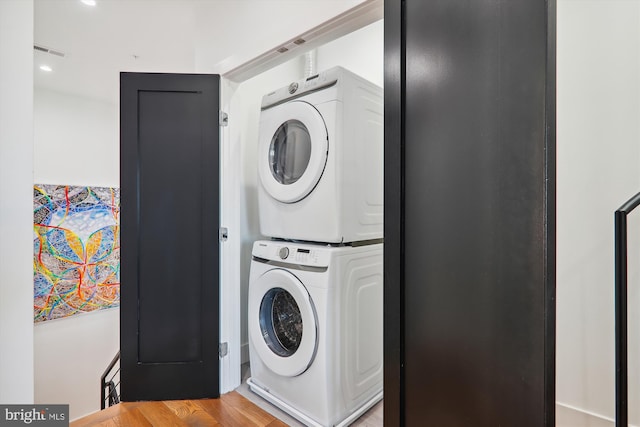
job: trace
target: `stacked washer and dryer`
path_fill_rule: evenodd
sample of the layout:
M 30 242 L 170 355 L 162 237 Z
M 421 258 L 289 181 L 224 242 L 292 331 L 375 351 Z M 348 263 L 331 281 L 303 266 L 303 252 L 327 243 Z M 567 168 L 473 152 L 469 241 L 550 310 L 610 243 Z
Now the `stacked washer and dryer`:
M 383 106 L 382 89 L 341 67 L 336 67 L 263 96 L 260 123 L 258 157 L 260 231 L 272 239 L 255 242 L 253 247 L 248 300 L 248 322 L 251 377 L 247 382 L 251 390 L 309 426 L 347 426 L 382 398 L 383 352 Z

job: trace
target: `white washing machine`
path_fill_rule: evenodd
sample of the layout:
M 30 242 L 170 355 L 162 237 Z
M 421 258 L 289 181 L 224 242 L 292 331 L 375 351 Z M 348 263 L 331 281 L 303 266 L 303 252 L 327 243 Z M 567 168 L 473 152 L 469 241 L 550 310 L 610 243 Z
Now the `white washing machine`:
M 254 245 L 250 276 L 248 318 L 251 378 L 247 381 L 251 390 L 290 414 L 309 426 L 344 426 L 351 423 L 382 398 L 383 376 L 383 245 L 378 244 L 355 247 L 344 246 L 340 247 L 273 241 L 256 241 Z
M 341 67 L 336 67 L 306 79 L 294 82 L 263 97 L 259 133 L 258 162 L 260 231 L 265 236 L 287 239 L 318 242 L 341 243 L 380 239 L 383 234 L 383 102 L 382 89 Z

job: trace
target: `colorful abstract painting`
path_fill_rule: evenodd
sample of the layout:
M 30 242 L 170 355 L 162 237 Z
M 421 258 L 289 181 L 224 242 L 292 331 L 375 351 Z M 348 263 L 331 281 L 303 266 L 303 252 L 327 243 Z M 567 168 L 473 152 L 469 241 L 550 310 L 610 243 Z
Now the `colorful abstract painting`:
M 118 188 L 47 185 L 34 185 L 34 322 L 40 322 L 118 306 L 120 294 L 119 272 L 120 268 L 119 223 L 120 202 Z

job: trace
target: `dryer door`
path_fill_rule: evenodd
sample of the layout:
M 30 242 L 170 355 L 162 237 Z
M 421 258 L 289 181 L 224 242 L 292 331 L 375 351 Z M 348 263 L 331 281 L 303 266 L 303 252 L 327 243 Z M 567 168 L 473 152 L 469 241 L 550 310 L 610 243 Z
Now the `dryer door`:
M 268 109 L 262 112 L 260 126 L 259 139 L 258 168 L 261 181 L 267 192 L 278 201 L 285 203 L 294 203 L 304 198 L 314 189 L 321 177 L 327 161 L 328 137 L 326 126 L 324 120 L 316 108 L 304 101 L 292 101 Z
M 251 284 L 249 292 L 249 332 L 254 348 L 262 361 L 274 372 L 282 376 L 292 377 L 302 374 L 312 363 L 316 353 L 317 343 L 317 322 L 314 306 L 306 289 L 297 277 L 284 269 L 274 269 L 266 272 Z

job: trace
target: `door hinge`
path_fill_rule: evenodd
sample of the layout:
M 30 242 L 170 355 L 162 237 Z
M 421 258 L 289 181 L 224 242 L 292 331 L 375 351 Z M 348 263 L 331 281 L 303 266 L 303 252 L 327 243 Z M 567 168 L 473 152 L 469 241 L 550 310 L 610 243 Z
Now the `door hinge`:
M 228 355 L 228 343 L 226 342 L 224 342 L 219 344 L 219 357 L 222 358 Z
M 223 242 L 228 240 L 228 228 L 224 227 L 220 227 L 219 232 L 219 240 Z
M 222 111 L 220 111 L 219 114 L 219 124 L 221 127 L 225 127 L 228 126 L 228 115 L 226 112 Z

